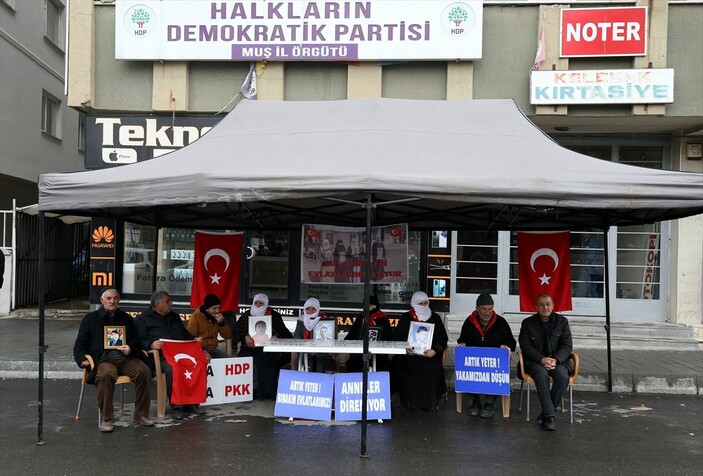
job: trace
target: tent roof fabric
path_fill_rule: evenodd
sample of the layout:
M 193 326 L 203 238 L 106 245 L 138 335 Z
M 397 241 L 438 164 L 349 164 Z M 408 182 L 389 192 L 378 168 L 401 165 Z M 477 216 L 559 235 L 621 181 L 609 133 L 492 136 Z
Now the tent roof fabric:
M 603 161 L 563 149 L 528 120 L 511 100 L 436 101 L 432 100 L 362 99 L 338 101 L 243 101 L 206 135 L 184 148 L 149 161 L 102 170 L 42 175 L 39 182 L 39 207 L 41 211 L 111 217 L 158 226 L 241 229 L 296 229 L 303 222 L 364 226 L 366 199 L 372 193 L 375 225 L 406 222 L 418 230 L 445 227 L 456 229 L 485 228 L 525 230 L 597 228 L 653 222 L 703 213 L 703 174 L 656 170 Z

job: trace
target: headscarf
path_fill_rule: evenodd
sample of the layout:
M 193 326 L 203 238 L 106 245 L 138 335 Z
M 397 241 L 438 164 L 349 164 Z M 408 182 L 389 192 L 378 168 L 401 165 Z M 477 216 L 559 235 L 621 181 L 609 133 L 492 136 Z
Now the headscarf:
M 428 295 L 424 292 L 418 291 L 413 294 L 411 301 L 411 306 L 414 311 L 416 316 L 419 321 L 425 322 L 432 316 L 432 312 L 429 306 L 422 306 L 417 303 L 425 300 L 429 300 Z
M 252 306 L 250 310 L 250 316 L 260 316 L 265 315 L 268 308 L 269 303 L 269 299 L 267 295 L 262 293 L 260 293 L 255 295 L 252 302 Z M 261 307 L 257 307 L 254 303 L 257 301 L 261 301 L 265 304 Z
M 304 304 L 302 313 L 303 321 L 305 328 L 310 332 L 320 320 L 320 303 L 318 299 L 314 298 L 309 298 Z M 314 307 L 315 311 L 313 314 L 309 314 L 304 310 L 309 307 Z

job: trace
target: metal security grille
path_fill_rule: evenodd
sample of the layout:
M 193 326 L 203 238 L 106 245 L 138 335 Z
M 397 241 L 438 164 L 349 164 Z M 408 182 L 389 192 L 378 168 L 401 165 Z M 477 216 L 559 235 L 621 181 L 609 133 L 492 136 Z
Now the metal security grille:
M 68 225 L 57 219 L 46 218 L 46 284 L 45 303 L 66 299 L 76 299 L 88 297 L 89 258 L 88 253 L 89 228 L 87 223 Z M 39 217 L 17 211 L 16 220 L 17 246 L 15 308 L 38 305 L 38 262 L 39 254 L 38 241 Z

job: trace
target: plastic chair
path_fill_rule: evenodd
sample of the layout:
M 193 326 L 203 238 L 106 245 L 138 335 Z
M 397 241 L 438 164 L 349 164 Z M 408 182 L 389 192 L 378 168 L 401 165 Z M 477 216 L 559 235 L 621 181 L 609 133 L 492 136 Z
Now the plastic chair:
M 95 365 L 93 358 L 89 355 L 85 354 L 85 358 L 89 361 L 89 368 L 84 368 L 81 384 L 81 387 L 75 420 L 76 421 L 80 420 L 80 413 L 84 391 L 90 372 L 94 369 Z M 120 414 L 124 414 L 124 395 L 125 389 L 124 384 L 132 383 L 131 377 L 123 375 L 117 378 L 115 385 L 121 385 L 120 390 Z M 100 409 L 98 409 L 98 427 L 100 424 Z
M 520 398 L 518 407 L 518 411 L 522 411 L 523 391 L 524 384 L 527 384 L 527 404 L 526 421 L 531 421 L 530 416 L 530 385 L 535 383 L 533 379 L 525 370 L 522 352 L 518 351 L 517 353 L 519 362 L 517 376 L 521 380 L 520 393 Z M 577 380 L 579 368 L 579 357 L 577 353 L 573 353 L 568 357 L 573 360 L 574 366 L 573 372 L 569 377 L 568 385 L 570 410 L 570 423 L 573 423 L 573 387 Z M 561 412 L 564 413 L 566 412 L 564 401 L 564 396 L 562 396 L 561 407 Z M 553 382 L 553 378 L 550 376 L 550 382 Z

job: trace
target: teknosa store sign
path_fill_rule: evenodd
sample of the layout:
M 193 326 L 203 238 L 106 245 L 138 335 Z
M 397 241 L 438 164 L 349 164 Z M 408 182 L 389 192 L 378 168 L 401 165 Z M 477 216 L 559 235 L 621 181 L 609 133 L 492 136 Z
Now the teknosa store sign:
M 560 35 L 560 57 L 590 57 L 613 56 L 646 56 L 647 44 L 647 7 L 624 7 L 622 8 L 574 8 L 561 10 Z

